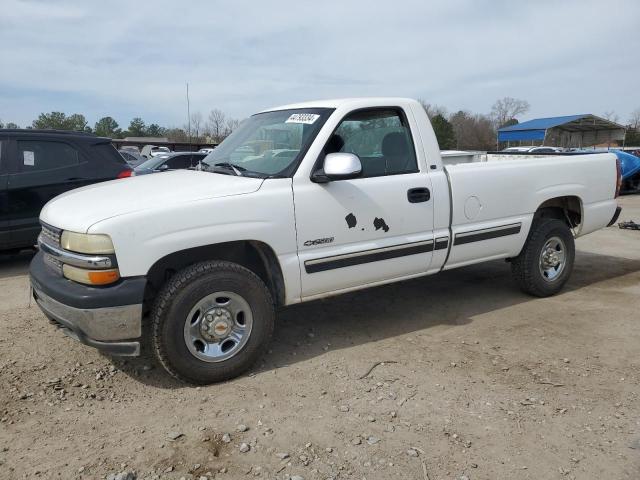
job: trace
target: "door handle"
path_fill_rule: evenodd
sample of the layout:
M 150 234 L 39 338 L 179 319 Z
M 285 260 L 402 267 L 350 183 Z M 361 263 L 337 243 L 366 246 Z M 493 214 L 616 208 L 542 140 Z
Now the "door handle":
M 427 188 L 413 188 L 408 190 L 407 194 L 407 198 L 410 203 L 417 203 L 426 202 L 430 200 L 430 190 Z

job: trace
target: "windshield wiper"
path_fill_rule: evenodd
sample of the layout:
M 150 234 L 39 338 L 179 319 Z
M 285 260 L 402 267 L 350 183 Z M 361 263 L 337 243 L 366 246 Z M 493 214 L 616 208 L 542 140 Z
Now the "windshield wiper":
M 242 176 L 241 172 L 245 172 L 248 170 L 247 169 L 241 166 L 227 162 L 222 162 L 214 164 L 214 167 L 220 167 L 229 170 L 233 171 L 236 176 Z

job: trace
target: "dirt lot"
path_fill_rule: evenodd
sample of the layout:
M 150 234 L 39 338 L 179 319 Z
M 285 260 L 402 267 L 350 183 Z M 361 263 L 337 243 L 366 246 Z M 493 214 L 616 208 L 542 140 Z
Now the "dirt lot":
M 248 375 L 225 384 L 196 389 L 174 382 L 150 360 L 113 361 L 59 333 L 29 301 L 27 270 L 30 255 L 0 258 L 0 478 L 105 478 L 123 472 L 136 472 L 137 478 L 188 479 L 192 478 L 417 479 L 640 479 L 640 232 L 610 228 L 579 240 L 575 274 L 561 296 L 534 300 L 515 289 L 505 262 L 496 262 L 290 308 L 280 312 L 269 356 Z M 623 219 L 640 220 L 640 196 L 623 198 Z

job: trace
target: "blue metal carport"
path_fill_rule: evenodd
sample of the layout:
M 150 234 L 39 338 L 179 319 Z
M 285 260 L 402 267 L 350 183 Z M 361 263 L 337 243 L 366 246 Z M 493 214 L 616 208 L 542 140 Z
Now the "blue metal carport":
M 616 140 L 624 140 L 625 128 L 617 123 L 589 114 L 573 115 L 535 119 L 514 125 L 498 129 L 498 142 L 540 141 L 544 144 L 565 147 L 583 147 Z

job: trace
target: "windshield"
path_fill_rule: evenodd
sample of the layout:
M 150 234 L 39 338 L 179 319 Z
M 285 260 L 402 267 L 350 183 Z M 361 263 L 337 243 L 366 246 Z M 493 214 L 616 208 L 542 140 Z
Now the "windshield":
M 135 168 L 152 170 L 156 168 L 169 158 L 168 156 L 157 156 L 142 162 Z
M 321 108 L 308 108 L 267 112 L 254 115 L 245 121 L 202 161 L 203 170 L 239 175 L 265 178 L 271 176 L 287 176 L 293 173 L 301 156 L 313 140 L 333 109 Z

